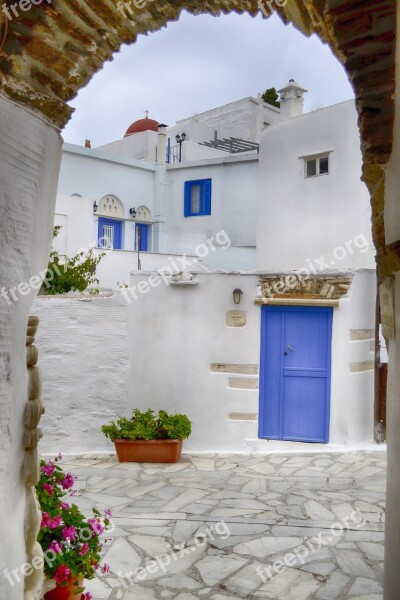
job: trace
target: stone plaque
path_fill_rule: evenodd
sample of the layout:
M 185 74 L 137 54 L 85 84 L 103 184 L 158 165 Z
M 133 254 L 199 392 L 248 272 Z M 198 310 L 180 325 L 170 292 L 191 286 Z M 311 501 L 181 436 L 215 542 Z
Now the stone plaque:
M 243 327 L 246 325 L 247 317 L 247 313 L 244 311 L 234 310 L 232 310 L 227 312 L 226 317 L 226 323 L 228 327 Z

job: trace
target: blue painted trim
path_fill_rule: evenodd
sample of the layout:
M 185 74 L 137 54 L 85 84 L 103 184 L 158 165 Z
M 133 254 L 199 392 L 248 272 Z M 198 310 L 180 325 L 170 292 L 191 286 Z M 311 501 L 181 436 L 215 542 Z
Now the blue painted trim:
M 260 374 L 259 397 L 259 421 L 258 434 L 260 439 L 266 439 L 292 441 L 316 443 L 329 443 L 330 419 L 331 391 L 332 361 L 332 340 L 333 318 L 333 308 L 325 307 L 280 306 L 263 306 L 261 312 L 261 333 L 260 356 Z M 281 333 L 281 342 L 283 338 L 284 326 L 284 314 L 291 312 L 302 312 L 307 313 L 317 311 L 328 315 L 327 352 L 326 401 L 325 433 L 324 440 L 319 439 L 302 437 L 301 439 L 288 436 L 282 437 L 282 435 L 269 435 L 266 437 L 263 430 L 265 419 L 265 408 L 267 400 L 266 395 L 266 363 L 267 359 L 266 352 L 265 334 L 267 314 L 273 312 L 279 312 L 282 314 Z M 283 365 L 281 356 L 280 365 L 280 383 L 279 420 L 280 434 L 282 434 L 283 404 Z
M 203 179 L 201 180 L 191 180 L 184 183 L 184 217 L 207 216 L 211 216 L 212 183 L 212 179 Z M 199 212 L 194 213 L 191 209 L 191 202 L 192 188 L 196 185 L 200 185 L 200 207 Z
M 98 224 L 98 246 L 101 248 L 100 241 L 102 237 L 102 228 L 105 224 L 105 226 L 114 226 L 114 240 L 113 249 L 122 249 L 122 221 L 114 219 L 99 217 Z

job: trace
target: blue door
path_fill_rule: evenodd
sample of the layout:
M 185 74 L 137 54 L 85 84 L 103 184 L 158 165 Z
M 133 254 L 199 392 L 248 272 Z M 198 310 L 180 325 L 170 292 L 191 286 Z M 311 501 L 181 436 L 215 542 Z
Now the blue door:
M 137 246 L 139 246 L 139 250 L 143 252 L 148 252 L 148 230 L 149 226 L 146 224 L 136 224 L 135 229 L 135 250 L 137 250 Z M 140 241 L 138 245 L 138 240 Z
M 98 223 L 98 247 L 108 249 L 122 249 L 122 221 L 112 219 L 104 218 L 99 218 Z
M 260 373 L 260 415 L 259 434 L 261 438 L 295 441 L 328 443 L 329 439 L 331 347 L 332 323 L 333 313 L 332 308 L 316 307 L 293 307 L 267 306 L 262 308 L 261 358 Z

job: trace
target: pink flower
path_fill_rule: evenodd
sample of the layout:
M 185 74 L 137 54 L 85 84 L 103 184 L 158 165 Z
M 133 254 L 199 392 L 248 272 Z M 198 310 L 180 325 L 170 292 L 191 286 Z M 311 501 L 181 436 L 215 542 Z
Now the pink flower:
M 42 515 L 42 519 L 41 526 L 42 528 L 46 527 L 50 527 L 51 521 L 51 519 L 48 513 L 47 512 L 43 512 Z
M 63 528 L 62 532 L 62 536 L 64 540 L 70 540 L 72 541 L 76 536 L 76 528 L 73 526 L 69 526 L 71 527 L 67 527 Z
M 54 529 L 60 526 L 62 522 L 61 516 L 57 515 L 52 519 L 51 520 L 48 526 L 49 528 Z
M 59 459 L 57 460 L 63 460 L 63 456 L 62 456 L 61 452 L 59 453 L 57 458 Z
M 63 549 L 59 542 L 58 542 L 54 540 L 49 546 L 49 549 L 56 553 L 57 554 L 62 554 L 63 550 Z
M 83 556 L 84 555 L 88 552 L 89 548 L 89 547 L 88 543 L 84 543 L 82 546 L 80 551 L 79 552 L 79 556 Z
M 50 496 L 53 496 L 54 492 L 54 489 L 52 485 L 47 483 L 45 483 L 42 485 L 42 489 L 47 491 Z
M 62 481 L 62 485 L 63 489 L 70 489 L 74 484 L 74 477 L 71 473 L 67 473 L 67 474 Z
M 49 463 L 41 467 L 41 471 L 44 472 L 47 477 L 52 477 L 52 476 L 54 472 L 55 468 L 54 464 L 50 461 Z
M 60 506 L 62 510 L 66 511 L 69 510 L 70 506 L 69 504 L 64 502 L 60 502 Z
M 104 528 L 101 524 L 97 519 L 88 519 L 88 522 L 93 532 L 99 535 L 103 532 Z
M 110 566 L 108 564 L 104 564 L 101 570 L 102 573 L 105 574 L 109 573 L 110 571 Z
M 112 516 L 112 511 L 110 509 L 106 509 L 108 510 L 105 510 L 105 513 L 106 517 L 111 518 Z
M 60 565 L 56 570 L 54 574 L 53 579 L 58 583 L 62 583 L 68 580 L 69 577 L 71 573 L 70 569 L 65 565 Z
M 82 600 L 92 600 L 93 598 L 92 594 L 89 592 L 87 592 L 82 595 Z
M 61 522 L 62 522 L 61 517 L 62 516 L 57 516 L 53 518 L 51 518 L 49 514 L 47 512 L 43 512 L 42 514 L 42 518 L 41 527 L 44 528 L 46 527 L 50 529 L 54 529 L 60 526 Z

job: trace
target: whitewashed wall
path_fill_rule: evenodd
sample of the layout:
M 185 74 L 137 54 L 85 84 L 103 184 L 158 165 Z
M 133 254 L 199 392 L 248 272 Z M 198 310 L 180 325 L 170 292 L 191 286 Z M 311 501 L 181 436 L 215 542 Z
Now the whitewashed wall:
M 180 128 L 184 127 L 193 120 L 205 125 L 215 130 L 223 132 L 229 136 L 259 142 L 260 136 L 264 126 L 267 124 L 274 124 L 281 120 L 279 109 L 266 104 L 258 98 L 247 97 L 210 110 L 196 115 L 193 117 L 177 121 L 177 127 Z
M 132 367 L 130 371 L 129 400 L 131 406 L 165 408 L 187 413 L 194 423 L 193 434 L 186 444 L 187 451 L 242 451 L 293 448 L 293 443 L 258 441 L 258 421 L 238 420 L 229 417 L 233 413 L 252 415 L 258 414 L 258 390 L 232 389 L 228 384 L 229 375 L 212 373 L 210 367 L 211 363 L 220 363 L 246 365 L 259 365 L 261 308 L 254 304 L 258 279 L 258 274 L 197 274 L 200 281 L 198 286 L 160 286 L 139 297 L 129 308 L 129 338 L 131 342 Z M 355 276 L 349 297 L 341 300 L 339 308 L 334 309 L 331 415 L 330 446 L 349 446 L 373 441 L 373 347 L 375 276 L 373 271 L 360 271 Z M 233 328 L 226 325 L 226 312 L 232 308 L 247 311 L 247 325 L 243 328 Z M 239 286 L 244 292 L 241 306 L 233 305 L 232 290 Z M 355 342 L 351 340 L 352 330 L 371 330 L 370 336 Z M 132 274 L 132 284 L 136 286 L 150 274 Z M 136 318 L 139 310 L 141 318 Z
M 39 447 L 42 453 L 57 454 L 61 451 L 67 453 L 89 453 L 106 451 L 110 448 L 100 429 L 101 425 L 121 414 L 126 414 L 129 355 L 126 306 L 118 295 L 114 298 L 98 299 L 83 302 L 73 298 L 62 297 L 38 298 L 31 311 L 40 317 L 40 325 L 36 339 L 40 354 L 39 363 L 43 378 L 43 390 L 42 397 L 46 410 L 41 423 L 45 435 Z
M 258 423 L 259 391 L 250 387 L 258 384 L 258 376 L 212 372 L 211 364 L 259 365 L 261 308 L 254 303 L 259 276 L 254 273 L 244 274 L 234 273 L 196 274 L 201 282 L 196 286 L 168 286 L 163 283 L 144 294 L 136 293 L 137 299 L 124 300 L 119 293 L 108 299 L 100 298 L 85 302 L 66 297 L 38 298 L 32 311 L 40 316 L 40 327 L 37 338 L 43 375 L 43 397 L 47 410 L 42 423 L 45 436 L 41 443 L 41 452 L 94 453 L 114 450 L 100 432 L 101 425 L 120 415 L 128 415 L 134 407 L 162 409 L 187 413 L 193 422 L 193 435 L 185 444 L 186 451 L 262 452 L 297 448 L 303 451 L 307 445 L 258 440 Z M 355 274 L 349 297 L 341 300 L 340 307 L 334 308 L 330 447 L 350 447 L 373 441 L 373 345 L 375 275 L 373 271 L 360 271 Z M 227 327 L 226 311 L 239 309 L 247 312 L 247 324 L 244 328 Z M 244 292 L 240 306 L 233 304 L 232 290 L 239 286 Z M 155 272 L 132 274 L 132 284 L 136 286 Z M 251 383 L 243 389 L 234 389 L 238 379 Z
M 257 211 L 257 269 L 290 269 L 307 267 L 308 261 L 318 259 L 324 254 L 329 265 L 339 269 L 346 268 L 374 267 L 374 251 L 371 233 L 371 213 L 369 195 L 365 184 L 361 182 L 361 153 L 356 111 L 353 101 L 348 101 L 288 120 L 264 130 L 260 148 L 260 187 Z M 304 155 L 323 153 L 331 150 L 329 175 L 310 178 L 304 178 Z M 348 252 L 344 260 L 336 261 L 332 254 L 335 249 L 354 239 L 361 233 L 370 244 L 369 252 Z
M 157 159 L 157 151 L 156 153 L 158 136 L 157 132 L 151 131 L 144 132 L 140 132 L 104 145 L 98 147 L 95 149 L 110 154 L 115 154 L 139 160 L 145 160 L 155 163 Z
M 67 196 L 74 194 L 79 194 L 84 197 L 99 202 L 106 194 L 114 194 L 123 202 L 125 210 L 125 217 L 129 219 L 129 208 L 147 205 L 153 213 L 154 183 L 155 165 L 151 163 L 137 160 L 120 155 L 93 149 L 89 149 L 69 144 L 63 144 L 63 155 L 58 188 L 58 193 Z
M 167 170 L 168 176 L 168 204 L 166 208 L 167 225 L 166 236 L 166 244 L 169 250 L 176 253 L 185 252 L 193 253 L 197 245 L 203 243 L 224 229 L 228 235 L 234 247 L 255 247 L 256 241 L 256 206 L 258 194 L 258 156 L 247 155 L 239 157 L 230 157 L 169 166 Z M 184 217 L 184 181 L 212 178 L 212 185 L 211 216 L 189 217 Z
M 102 289 L 113 289 L 119 284 L 124 284 L 129 285 L 131 271 L 138 269 L 138 256 L 137 252 L 131 251 L 116 251 L 106 251 L 106 255 L 102 259 L 97 268 L 96 275 L 100 282 L 99 287 Z M 180 255 L 145 252 L 140 252 L 140 261 L 142 270 L 171 269 L 174 271 L 179 271 L 182 264 Z M 190 255 L 186 258 L 194 264 L 195 257 Z
M 5 600 L 18 600 L 23 597 L 24 580 L 20 580 L 12 587 L 4 576 L 4 569 L 17 569 L 27 561 L 24 527 L 27 497 L 24 480 L 31 480 L 35 459 L 26 452 L 22 443 L 24 416 L 27 400 L 28 380 L 26 346 L 27 324 L 32 302 L 40 285 L 38 274 L 46 267 L 51 240 L 51 230 L 55 201 L 57 178 L 61 157 L 61 139 L 57 130 L 53 127 L 39 114 L 0 96 L 0 181 L 0 254 L 1 258 L 0 275 L 0 288 L 5 292 L 19 288 L 18 300 L 14 303 L 2 296 L 0 304 L 0 509 L 2 517 L 0 521 L 0 538 L 1 542 L 0 559 L 0 599 Z

